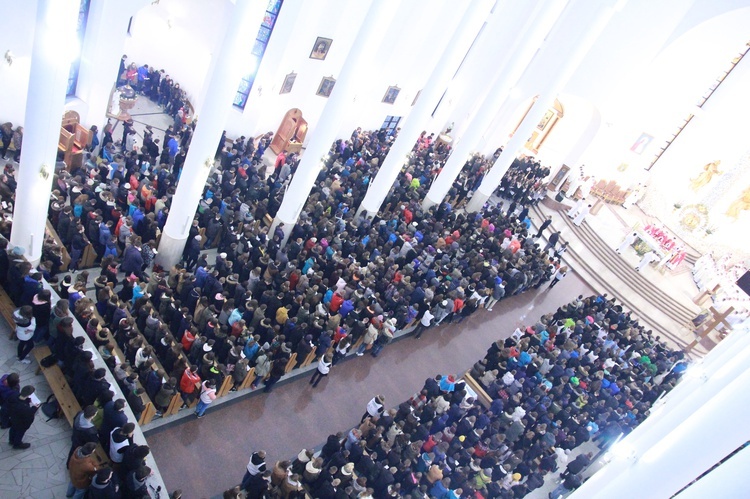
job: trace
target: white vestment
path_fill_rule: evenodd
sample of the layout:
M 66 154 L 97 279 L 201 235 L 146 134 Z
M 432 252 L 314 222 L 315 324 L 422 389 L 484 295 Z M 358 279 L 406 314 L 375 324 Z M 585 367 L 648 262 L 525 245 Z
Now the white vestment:
M 574 224 L 579 227 L 583 222 L 590 211 L 590 207 L 586 206 L 580 211 L 574 220 Z

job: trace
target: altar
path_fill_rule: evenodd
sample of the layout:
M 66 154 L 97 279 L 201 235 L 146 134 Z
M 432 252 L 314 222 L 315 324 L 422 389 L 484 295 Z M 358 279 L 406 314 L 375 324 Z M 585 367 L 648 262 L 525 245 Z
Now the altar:
M 662 247 L 661 243 L 655 239 L 643 229 L 639 228 L 635 230 L 637 238 L 633 245 L 634 248 L 639 255 L 645 254 L 650 250 L 658 255 L 659 259 L 663 259 L 666 255 L 666 253 Z

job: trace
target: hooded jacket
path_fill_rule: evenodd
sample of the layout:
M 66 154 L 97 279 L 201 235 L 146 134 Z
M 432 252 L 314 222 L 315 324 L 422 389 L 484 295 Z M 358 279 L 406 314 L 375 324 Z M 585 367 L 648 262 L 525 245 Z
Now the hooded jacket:
M 80 447 L 74 451 L 69 460 L 68 465 L 71 481 L 74 487 L 78 489 L 85 489 L 90 485 L 93 477 L 97 469 L 91 455 L 87 456 L 83 456 L 81 452 L 82 448 Z

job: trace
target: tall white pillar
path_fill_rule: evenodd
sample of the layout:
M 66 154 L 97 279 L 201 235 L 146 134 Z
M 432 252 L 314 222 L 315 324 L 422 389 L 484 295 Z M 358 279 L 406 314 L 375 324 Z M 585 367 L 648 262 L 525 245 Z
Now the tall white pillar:
M 252 46 L 252 42 L 263 19 L 266 4 L 264 0 L 246 0 L 236 2 L 213 72 L 207 81 L 208 89 L 174 197 L 173 197 L 169 215 L 162 234 L 156 262 L 168 269 L 180 260 L 189 232 L 190 227 L 207 179 L 214 162 L 215 153 L 244 69 L 238 62 L 246 59 Z
M 18 182 L 10 244 L 24 248 L 26 257 L 34 266 L 39 262 L 44 238 L 51 186 L 55 164 L 68 77 L 71 60 L 68 48 L 74 43 L 76 19 L 79 8 L 78 0 L 38 0 L 25 115 L 23 146 L 17 178 Z
M 424 210 L 442 202 L 486 129 L 495 117 L 502 104 L 507 98 L 512 87 L 519 79 L 568 3 L 568 0 L 556 0 L 548 4 L 541 1 L 526 19 L 523 29 L 514 42 L 510 52 L 510 57 L 506 62 L 488 95 L 466 131 L 459 139 L 441 172 L 435 180 L 422 203 Z
M 86 111 L 81 121 L 88 126 L 97 125 L 101 131 L 106 120 L 106 113 L 111 91 L 115 83 L 120 62 L 123 52 L 130 18 L 142 7 L 149 4 L 150 0 L 131 0 L 127 2 L 97 1 L 91 2 L 86 32 L 82 48 L 78 82 L 76 94 L 86 105 Z
M 488 14 L 492 5 L 492 1 L 485 1 L 476 4 L 467 10 L 445 49 L 413 108 L 409 114 L 388 154 L 374 179 L 370 184 L 366 194 L 358 210 L 358 214 L 365 209 L 370 214 L 377 213 L 403 166 L 419 136 L 431 118 L 431 114 L 455 71 L 471 45 L 472 41 Z
M 500 1 L 496 3 L 488 20 L 449 86 L 433 115 L 431 132 L 435 130 L 434 126 L 439 124 L 442 131 L 452 124 L 453 147 L 465 136 L 465 132 L 489 95 L 495 83 L 505 73 L 508 62 L 514 54 L 514 44 L 527 27 L 518 20 L 530 18 L 543 1 L 514 2 Z M 497 61 L 489 66 L 488 61 Z
M 653 408 L 649 417 L 638 426 L 611 451 L 612 460 L 587 481 L 583 487 L 592 492 L 599 490 L 630 467 L 632 455 L 642 455 L 647 450 L 688 420 L 694 414 L 706 405 L 713 404 L 714 396 L 732 380 L 747 374 L 746 370 L 750 362 L 750 346 L 746 346 L 731 356 L 725 356 L 725 352 L 718 352 L 726 362 L 711 363 L 707 371 L 700 365 L 691 366 L 685 374 L 679 384 Z M 706 358 L 710 359 L 715 352 L 710 352 Z
M 750 446 L 745 448 L 720 465 L 698 481 L 676 496 L 676 499 L 703 499 L 709 497 L 733 498 L 750 497 L 750 482 L 746 474 L 750 466 Z
M 485 177 L 467 205 L 466 209 L 469 213 L 479 211 L 492 194 L 536 127 L 547 111 L 553 104 L 558 94 L 562 90 L 576 70 L 585 56 L 617 10 L 621 8 L 624 1 L 610 0 L 594 4 L 589 4 L 591 9 L 598 9 L 598 12 L 586 31 L 580 33 L 577 40 L 570 49 L 570 53 L 564 56 L 564 62 L 555 74 L 550 74 L 532 107 Z M 555 29 L 550 35 L 550 42 L 547 47 L 555 42 L 555 35 L 562 30 L 564 22 L 558 24 Z
M 319 119 L 312 130 L 312 134 L 270 229 L 271 234 L 280 223 L 284 224 L 284 245 L 296 223 L 323 165 L 322 158 L 327 155 L 339 131 L 341 119 L 348 111 L 356 94 L 356 84 L 365 66 L 372 64 L 373 57 L 384 33 L 383 26 L 393 17 L 401 2 L 400 0 L 375 0 L 371 4 L 342 68 L 331 94 Z
M 666 498 L 671 496 L 711 467 L 750 439 L 750 427 L 747 423 L 747 409 L 750 405 L 750 392 L 746 389 L 750 381 L 750 368 L 746 368 L 738 377 L 725 379 L 725 385 L 708 401 L 681 423 L 675 426 L 662 438 L 644 442 L 644 446 L 635 450 L 628 460 L 630 465 L 605 481 L 588 481 L 572 494 L 571 498 L 605 497 L 609 499 L 644 497 Z

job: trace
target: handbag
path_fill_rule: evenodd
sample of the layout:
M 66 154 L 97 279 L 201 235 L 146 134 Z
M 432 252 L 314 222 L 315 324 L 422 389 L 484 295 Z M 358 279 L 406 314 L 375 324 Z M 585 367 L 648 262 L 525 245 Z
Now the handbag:
M 40 361 L 40 365 L 45 368 L 48 368 L 56 364 L 58 360 L 56 355 L 54 353 L 45 357 Z
M 45 420 L 48 422 L 53 419 L 57 419 L 61 416 L 62 412 L 61 408 L 54 394 L 51 394 L 41 406 L 41 410 L 44 415 L 49 419 Z

